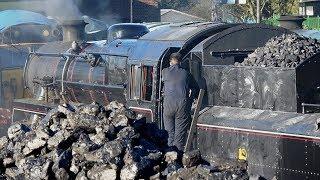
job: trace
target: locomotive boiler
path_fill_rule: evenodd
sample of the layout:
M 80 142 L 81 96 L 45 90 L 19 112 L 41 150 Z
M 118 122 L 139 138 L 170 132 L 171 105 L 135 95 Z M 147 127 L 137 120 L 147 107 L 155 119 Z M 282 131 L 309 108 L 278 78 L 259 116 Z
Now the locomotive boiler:
M 235 62 L 241 62 L 258 47 L 264 46 L 269 39 L 284 34 L 294 33 L 286 29 L 259 24 L 233 24 L 197 22 L 194 23 L 166 24 L 157 28 L 137 39 L 117 39 L 109 43 L 105 41 L 89 42 L 81 42 L 81 32 L 73 32 L 73 37 L 61 43 L 50 43 L 42 47 L 36 52 L 31 54 L 24 71 L 26 88 L 34 96 L 30 99 L 19 99 L 14 101 L 14 119 L 19 119 L 21 115 L 31 113 L 40 116 L 45 114 L 60 103 L 90 103 L 94 101 L 104 104 L 114 100 L 125 103 L 128 107 L 162 127 L 162 96 L 161 70 L 169 66 L 169 57 L 171 53 L 179 51 L 184 57 L 182 64 L 193 76 L 201 88 L 207 90 L 202 104 L 203 109 L 198 119 L 196 144 L 194 148 L 198 148 L 209 162 L 213 159 L 236 159 L 248 161 L 249 172 L 262 175 L 268 179 L 319 179 L 320 165 L 318 161 L 320 135 L 318 131 L 318 121 L 320 117 L 319 113 L 312 113 L 319 103 L 314 97 L 317 95 L 319 84 L 319 54 L 307 59 L 296 68 L 244 67 L 233 66 Z M 71 43 L 77 39 L 79 43 Z
M 30 51 L 34 51 L 47 42 L 56 41 L 60 39 L 61 35 L 59 30 L 55 21 L 51 20 L 40 14 L 28 11 L 20 10 L 6 10 L 0 12 L 0 73 L 1 83 L 0 90 L 1 88 L 0 99 L 0 117 L 1 131 L 10 125 L 12 115 L 12 100 L 18 98 L 22 98 L 27 94 L 24 94 L 23 77 L 23 67 Z

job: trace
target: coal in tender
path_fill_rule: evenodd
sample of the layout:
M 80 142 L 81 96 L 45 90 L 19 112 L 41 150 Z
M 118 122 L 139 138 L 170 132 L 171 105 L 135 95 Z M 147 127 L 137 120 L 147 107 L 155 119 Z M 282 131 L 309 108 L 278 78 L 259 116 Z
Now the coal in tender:
M 308 58 L 312 56 L 320 51 L 320 43 L 317 39 L 312 39 L 300 36 L 296 34 L 284 34 L 281 36 L 272 38 L 266 43 L 264 47 L 260 47 L 256 49 L 253 53 L 249 54 L 247 58 L 246 57 L 242 63 L 235 63 L 235 65 L 240 66 L 246 66 L 269 67 L 273 67 L 292 68 L 296 67 Z
M 202 160 L 199 151 L 193 151 L 186 153 L 180 157 L 177 152 L 172 150 L 166 146 L 166 135 L 165 131 L 158 129 L 157 125 L 151 123 L 147 123 L 145 118 L 141 118 L 136 114 L 122 104 L 117 102 L 112 102 L 106 106 L 102 106 L 96 103 L 87 105 L 83 104 L 79 105 L 64 104 L 52 110 L 40 121 L 29 124 L 19 124 L 13 125 L 9 128 L 7 137 L 0 138 L 0 177 L 8 179 L 74 179 L 78 180 L 101 179 L 121 179 L 125 180 L 138 179 L 191 179 L 205 179 L 212 176 L 224 177 L 230 174 L 232 175 L 240 171 L 219 168 L 201 164 Z

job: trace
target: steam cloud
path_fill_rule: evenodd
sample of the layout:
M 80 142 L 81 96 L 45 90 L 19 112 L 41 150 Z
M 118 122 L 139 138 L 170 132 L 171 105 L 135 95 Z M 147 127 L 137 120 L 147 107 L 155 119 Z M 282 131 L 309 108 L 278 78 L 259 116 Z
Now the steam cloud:
M 91 17 L 99 19 L 109 24 L 111 24 L 119 22 L 119 20 L 118 15 L 115 14 L 110 11 L 112 10 L 108 8 L 110 4 L 110 0 L 47 0 L 46 7 L 45 11 L 48 16 L 52 16 L 60 21 L 67 20 L 73 20 L 82 19 L 82 15 L 87 15 Z
M 59 21 L 68 20 L 78 20 L 82 18 L 82 14 L 79 9 L 75 2 L 72 0 L 47 0 L 46 2 L 46 6 L 44 7 L 44 11 L 45 11 L 47 15 L 59 20 Z

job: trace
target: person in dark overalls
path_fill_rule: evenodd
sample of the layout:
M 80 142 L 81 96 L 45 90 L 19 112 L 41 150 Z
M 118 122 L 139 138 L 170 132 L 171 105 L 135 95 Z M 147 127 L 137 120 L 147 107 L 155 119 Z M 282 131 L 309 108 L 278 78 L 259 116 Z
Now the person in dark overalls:
M 180 66 L 181 55 L 178 53 L 173 53 L 170 57 L 170 67 L 163 69 L 162 74 L 162 79 L 164 86 L 163 92 L 164 98 L 163 104 L 164 112 L 164 125 L 165 129 L 168 133 L 168 146 L 177 148 L 177 150 L 182 151 L 185 145 L 186 140 L 187 136 L 187 132 L 190 126 L 191 122 L 191 114 L 190 116 L 192 102 L 197 96 L 199 91 L 199 87 L 189 72 L 184 69 Z

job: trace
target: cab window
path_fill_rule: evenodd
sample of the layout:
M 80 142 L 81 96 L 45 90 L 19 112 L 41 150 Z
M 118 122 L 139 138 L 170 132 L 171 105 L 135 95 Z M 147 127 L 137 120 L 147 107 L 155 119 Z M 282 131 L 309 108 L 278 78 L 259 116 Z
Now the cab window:
M 142 100 L 149 101 L 151 101 L 152 96 L 153 78 L 153 67 L 151 66 L 143 66 L 142 71 L 142 91 L 141 96 L 142 94 Z
M 130 96 L 130 99 L 134 99 L 135 100 L 140 99 L 140 82 L 139 82 L 141 78 L 141 72 L 140 68 L 142 68 L 138 65 L 132 65 L 130 69 L 130 88 L 129 92 Z
M 152 100 L 153 84 L 153 78 L 154 72 L 153 66 L 141 65 L 132 65 L 130 68 L 130 80 L 129 93 L 130 99 L 135 100 L 150 101 Z

